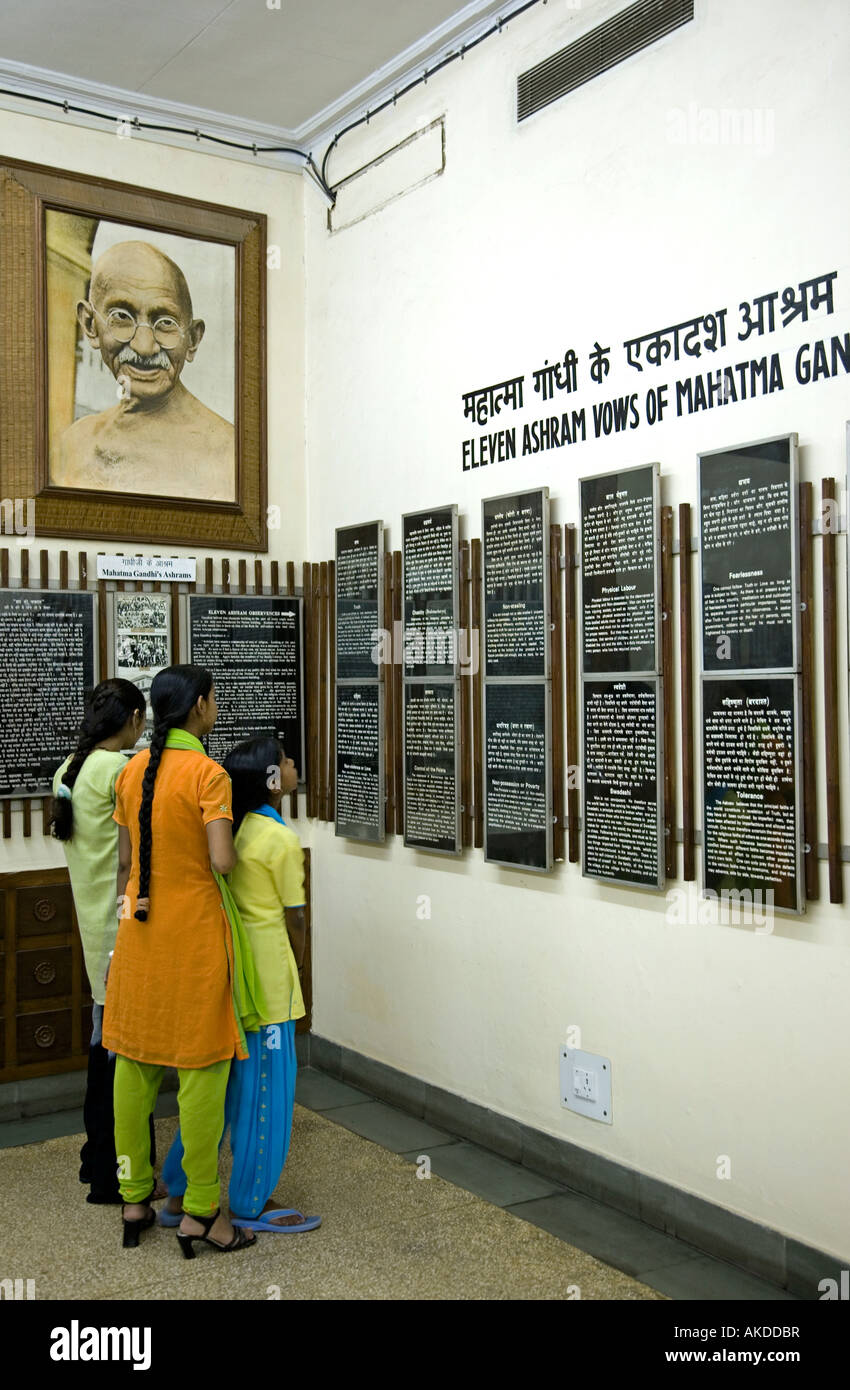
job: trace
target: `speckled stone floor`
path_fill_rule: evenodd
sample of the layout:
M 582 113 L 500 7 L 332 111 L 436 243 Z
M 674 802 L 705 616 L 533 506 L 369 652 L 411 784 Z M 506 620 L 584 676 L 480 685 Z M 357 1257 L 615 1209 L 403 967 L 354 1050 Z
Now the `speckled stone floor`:
M 256 1247 L 224 1257 L 200 1246 L 194 1262 L 183 1261 L 173 1231 L 157 1227 L 143 1234 L 137 1251 L 121 1249 L 120 1208 L 88 1206 L 77 1178 L 80 1135 L 67 1135 L 0 1150 L 0 1276 L 34 1280 L 38 1300 L 140 1300 L 397 1299 L 656 1300 L 665 1296 L 570 1245 L 557 1237 L 437 1175 L 417 1178 L 418 1164 L 299 1104 L 295 1111 L 291 1152 L 276 1199 L 324 1217 L 318 1230 L 294 1236 L 259 1235 Z M 164 1155 L 176 1127 L 176 1118 L 157 1120 L 158 1151 Z M 230 1154 L 222 1153 L 222 1169 L 226 1182 Z

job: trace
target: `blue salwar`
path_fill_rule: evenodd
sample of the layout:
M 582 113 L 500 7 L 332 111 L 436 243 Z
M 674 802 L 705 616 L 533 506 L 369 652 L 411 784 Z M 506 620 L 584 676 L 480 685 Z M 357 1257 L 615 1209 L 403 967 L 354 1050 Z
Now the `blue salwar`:
M 245 1033 L 250 1057 L 232 1062 L 226 1097 L 224 1137 L 229 1126 L 233 1165 L 229 1189 L 229 1204 L 232 1215 L 247 1219 L 259 1216 L 277 1186 L 287 1157 L 291 1134 L 297 1068 L 295 1052 L 295 1020 L 260 1027 L 259 1031 Z M 162 1177 L 170 1196 L 182 1196 L 186 1189 L 186 1177 L 182 1167 L 183 1149 L 179 1127 L 163 1166 Z

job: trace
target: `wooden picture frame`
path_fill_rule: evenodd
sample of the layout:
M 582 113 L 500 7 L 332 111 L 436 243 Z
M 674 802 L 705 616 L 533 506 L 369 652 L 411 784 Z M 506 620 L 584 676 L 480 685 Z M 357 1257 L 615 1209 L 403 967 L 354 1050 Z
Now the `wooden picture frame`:
M 266 332 L 266 215 L 0 157 L 0 465 L 3 496 L 35 500 L 35 534 L 267 551 Z M 144 491 L 112 491 L 99 480 L 86 487 L 51 482 L 48 332 L 47 212 L 98 225 L 113 224 L 150 233 L 186 239 L 187 256 L 193 247 L 233 249 L 233 344 L 224 344 L 233 354 L 233 425 L 204 407 L 181 381 L 181 397 L 200 419 L 214 421 L 232 430 L 233 462 L 224 500 L 202 496 L 203 482 L 195 483 L 195 495 L 161 495 L 148 485 Z M 172 458 L 152 447 L 151 467 L 162 457 L 170 466 L 168 488 L 183 488 L 186 435 L 180 435 L 181 420 L 177 417 Z M 67 301 L 89 299 L 85 259 L 78 258 L 77 283 L 70 288 Z M 118 379 L 117 398 L 129 384 L 101 347 L 110 389 Z M 195 345 L 169 373 L 176 386 L 183 366 L 199 349 Z M 203 348 L 208 364 L 216 347 L 207 340 Z M 198 322 L 185 314 L 191 330 L 179 329 L 185 340 Z M 151 310 L 146 318 L 137 325 L 153 331 Z M 106 420 L 106 409 L 89 419 Z M 203 436 L 197 455 L 203 457 Z

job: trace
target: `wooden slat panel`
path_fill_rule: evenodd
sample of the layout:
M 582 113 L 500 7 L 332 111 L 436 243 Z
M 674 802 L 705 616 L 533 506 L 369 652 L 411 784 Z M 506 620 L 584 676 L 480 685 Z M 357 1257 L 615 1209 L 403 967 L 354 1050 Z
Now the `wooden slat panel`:
M 693 703 L 693 625 L 691 535 L 691 507 L 687 502 L 679 505 L 679 597 L 681 741 L 683 849 L 683 880 L 692 881 L 696 878 L 694 827 L 694 728 Z
M 821 484 L 823 528 L 822 578 L 824 621 L 824 723 L 826 766 L 827 843 L 830 903 L 844 902 L 841 849 L 840 760 L 838 710 L 838 660 L 836 548 L 837 512 L 835 479 L 823 479 Z
M 565 528 L 564 612 L 565 642 L 565 699 L 566 721 L 567 800 L 567 858 L 570 863 L 580 862 L 580 835 L 579 831 L 580 801 L 578 782 L 579 762 L 578 717 L 578 689 L 579 679 L 577 621 L 576 549 L 576 526 L 569 523 Z
M 804 862 L 806 899 L 812 901 L 819 899 L 818 831 L 814 691 L 814 560 L 812 537 L 813 488 L 811 482 L 802 482 L 798 488 L 799 543 L 800 559 L 801 642 L 801 722 L 803 779 L 802 796 L 804 841 L 809 847 Z
M 270 585 L 272 593 L 276 594 L 280 592 L 279 572 L 279 563 L 276 559 L 270 562 Z M 286 593 L 293 592 L 287 589 Z
M 286 593 L 289 595 L 295 595 L 295 565 L 293 561 L 286 561 Z
M 303 565 L 303 582 L 305 646 L 305 738 L 308 768 L 306 803 L 306 813 L 309 818 L 315 814 L 317 769 L 313 757 L 312 732 L 316 722 L 315 693 L 313 678 L 312 650 L 313 634 L 312 591 L 312 567 L 306 561 Z
M 6 546 L 0 550 L 0 587 L 5 588 L 9 588 L 9 551 Z
M 237 592 L 240 594 L 247 594 L 247 562 L 244 558 L 240 558 L 238 562 L 238 588 Z
M 320 620 L 319 643 L 319 761 L 321 773 L 319 804 L 319 816 L 323 821 L 328 821 L 328 634 L 329 630 L 328 613 L 328 565 L 326 561 L 320 563 Z
M 335 560 L 329 560 L 328 565 L 328 683 L 329 690 L 328 775 L 327 820 L 335 823 L 335 784 L 336 766 L 335 743 L 335 690 L 336 668 L 335 660 L 336 624 L 335 580 Z
M 311 662 L 313 675 L 314 697 L 314 716 L 311 734 L 310 758 L 311 766 L 317 770 L 314 775 L 313 816 L 320 819 L 323 775 L 320 753 L 321 704 L 320 691 L 321 591 L 321 573 L 319 563 L 313 563 L 311 569 L 312 599 L 311 648 Z
M 677 878 L 675 743 L 675 726 L 673 702 L 674 681 L 673 662 L 673 508 L 664 505 L 661 509 L 661 655 L 663 722 L 663 809 L 665 876 L 668 880 Z
M 67 590 L 69 586 L 69 554 L 67 550 L 61 550 L 59 556 L 59 586 L 61 590 Z
M 474 826 L 473 841 L 476 848 L 482 848 L 484 841 L 483 799 L 482 704 L 484 651 L 483 653 L 481 614 L 482 580 L 481 557 L 481 539 L 475 538 L 470 543 L 471 585 L 471 628 L 474 635 L 474 673 L 472 677 L 472 763 Z
M 562 571 L 563 529 L 560 524 L 550 524 L 550 606 L 551 627 L 551 704 L 552 710 L 551 755 L 553 832 L 553 855 L 555 860 L 563 860 L 565 855 L 565 825 L 564 748 L 565 736 L 564 713 L 564 692 Z
M 30 839 L 32 832 L 32 805 L 30 799 L 24 799 L 23 803 L 23 836 Z
M 204 564 L 204 589 L 206 593 L 212 593 L 214 590 L 214 562 L 212 557 L 206 557 Z
M 262 595 L 264 589 L 263 562 L 261 559 L 256 559 L 254 565 L 254 590 L 256 595 Z
M 3 800 L 0 804 L 2 811 L 2 837 L 6 839 L 10 838 L 12 825 L 11 806 L 9 800 Z M 0 587 L 9 588 L 9 549 L 5 547 L 0 550 Z M 2 931 L 2 923 L 0 923 L 0 931 Z
M 106 679 L 107 665 L 107 588 L 105 579 L 96 580 L 98 598 L 97 602 L 98 616 L 98 658 L 99 680 Z
M 221 561 L 221 569 L 222 591 L 225 595 L 232 591 L 231 586 L 231 563 L 228 557 L 223 557 Z
M 180 664 L 180 653 L 180 600 L 181 596 L 179 584 L 173 582 L 170 586 L 171 600 L 171 632 L 172 654 L 172 664 Z M 189 585 L 189 592 L 194 591 L 194 585 Z
M 22 548 L 20 554 L 20 566 L 21 588 L 29 588 L 30 564 L 30 555 L 28 549 Z
M 470 681 L 464 672 L 468 667 L 461 669 L 460 679 L 456 681 L 456 697 L 460 703 L 459 739 L 460 743 L 460 778 L 459 795 L 462 808 L 461 819 L 461 846 L 465 849 L 472 846 L 474 833 L 474 822 L 472 794 L 472 766 Z M 458 639 L 468 658 L 470 650 L 470 586 L 471 570 L 469 541 L 461 541 L 459 545 L 458 569 L 459 577 L 459 592 Z
M 40 587 L 43 589 L 49 589 L 49 553 L 47 549 L 40 550 Z
M 394 732 L 394 709 L 395 687 L 393 677 L 393 663 L 391 655 L 390 661 L 384 663 L 379 672 L 384 687 L 384 732 L 385 834 L 393 834 L 395 825 L 395 798 L 402 795 L 402 788 L 395 785 Z M 393 611 L 394 577 L 391 551 L 385 549 L 383 561 L 383 588 L 382 621 L 384 628 L 393 633 Z
M 403 673 L 401 661 L 393 661 L 392 676 L 394 688 L 394 750 L 396 796 L 395 801 L 395 830 L 397 835 L 404 835 L 403 778 L 404 774 L 403 759 L 402 725 L 403 711 Z M 395 550 L 393 554 L 393 631 L 395 631 L 395 622 L 403 623 L 402 560 L 401 550 Z

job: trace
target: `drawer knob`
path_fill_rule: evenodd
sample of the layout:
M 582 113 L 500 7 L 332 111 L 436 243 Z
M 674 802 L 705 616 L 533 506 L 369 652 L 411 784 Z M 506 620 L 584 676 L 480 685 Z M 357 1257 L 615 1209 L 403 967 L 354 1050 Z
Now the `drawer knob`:
M 37 1046 L 41 1048 L 49 1048 L 54 1044 L 56 1037 L 55 1031 L 51 1025 L 41 1025 L 35 1030 L 34 1039 Z
M 35 901 L 33 908 L 33 913 L 37 920 L 44 922 L 50 921 L 56 914 L 57 909 L 54 901 L 48 898 L 40 898 Z
M 35 967 L 34 974 L 36 981 L 40 984 L 45 985 L 54 981 L 56 977 L 56 969 L 53 963 L 49 961 L 42 961 Z

